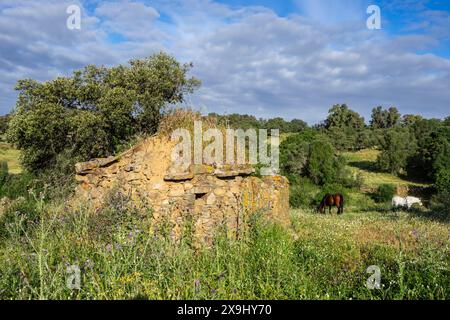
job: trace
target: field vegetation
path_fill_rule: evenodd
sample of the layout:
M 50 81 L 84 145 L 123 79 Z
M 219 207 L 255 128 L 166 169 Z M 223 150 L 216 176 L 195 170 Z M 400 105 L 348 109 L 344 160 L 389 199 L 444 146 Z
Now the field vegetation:
M 170 225 L 161 225 L 159 229 L 150 228 L 153 208 L 137 209 L 129 206 L 130 200 L 112 190 L 106 206 L 98 211 L 72 198 L 74 162 L 117 154 L 148 135 L 169 133 L 161 119 L 186 112 L 168 111 L 169 106 L 184 102 L 184 97 L 200 85 L 200 81 L 187 76 L 192 64 L 180 64 L 173 57 L 160 53 L 149 58 L 110 68 L 89 66 L 69 76 L 42 83 L 32 80 L 21 80 L 16 87 L 19 93 L 16 107 L 8 117 L 0 117 L 0 288 L 0 298 L 7 299 L 450 299 L 450 119 L 425 119 L 417 115 L 401 115 L 396 108 L 374 107 L 369 124 L 357 113 L 344 104 L 333 105 L 326 120 L 310 128 L 303 120 L 259 119 L 249 115 L 198 115 L 194 118 L 216 123 L 222 127 L 280 129 L 282 136 L 280 150 L 280 172 L 290 180 L 291 223 L 287 228 L 266 220 L 263 211 L 246 214 L 247 227 L 239 240 L 227 238 L 220 226 L 211 247 L 199 249 L 192 246 L 189 229 L 177 243 L 169 235 Z M 404 210 L 393 210 L 390 201 L 400 187 L 407 187 L 424 199 L 425 206 Z M 318 214 L 315 209 L 325 193 L 342 193 L 345 198 L 344 215 Z M 369 266 L 377 266 L 381 273 L 381 288 L 369 289 L 366 284 Z M 78 289 L 66 285 L 75 270 L 79 270 L 81 281 Z M 189 127 L 193 124 L 183 118 L 178 122 Z

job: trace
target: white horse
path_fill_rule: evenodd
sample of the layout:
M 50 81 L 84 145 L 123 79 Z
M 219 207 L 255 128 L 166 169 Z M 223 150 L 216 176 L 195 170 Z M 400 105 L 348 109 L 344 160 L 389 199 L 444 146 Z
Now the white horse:
M 423 204 L 420 198 L 415 197 L 411 197 L 410 196 L 406 197 L 406 202 L 409 210 L 414 204 L 418 204 L 421 207 L 423 207 Z
M 403 207 L 403 208 L 406 207 L 409 209 L 415 204 L 420 204 L 418 205 L 423 206 L 421 199 L 414 197 L 407 197 L 405 198 L 397 196 L 394 196 L 392 200 L 392 205 L 394 208 Z

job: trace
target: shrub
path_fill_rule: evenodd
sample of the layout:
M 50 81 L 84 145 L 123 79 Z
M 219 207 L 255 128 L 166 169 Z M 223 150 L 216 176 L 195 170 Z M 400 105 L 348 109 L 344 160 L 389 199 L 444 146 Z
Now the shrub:
M 319 205 L 323 198 L 326 194 L 334 194 L 339 193 L 343 195 L 344 199 L 344 205 L 346 206 L 348 205 L 348 201 L 350 197 L 348 190 L 343 186 L 337 183 L 329 183 L 331 184 L 324 185 L 321 190 L 317 193 L 312 202 L 312 205 L 316 207 L 317 206 Z
M 346 188 L 358 188 L 363 184 L 362 176 L 354 176 L 350 170 L 346 168 L 346 162 L 345 158 L 335 155 L 335 149 L 329 141 L 327 137 L 311 130 L 306 130 L 300 134 L 290 136 L 280 145 L 280 161 L 281 173 L 289 178 L 290 182 L 290 205 L 294 208 L 315 206 L 322 199 L 316 200 L 321 189 L 317 186 L 330 186 L 330 193 L 337 192 Z
M 6 208 L 5 212 L 0 216 L 0 238 L 3 239 L 8 238 L 12 227 L 16 229 L 16 233 L 23 235 L 31 230 L 39 221 L 39 214 L 35 200 L 31 198 L 19 197 L 15 200 L 10 201 L 10 205 Z
M 0 136 L 4 134 L 6 131 L 8 125 L 9 117 L 10 116 L 6 115 L 4 116 L 0 116 Z
M 326 134 L 330 137 L 333 144 L 336 149 L 341 150 L 357 149 L 357 148 L 361 147 L 361 141 L 365 139 L 360 136 L 365 127 L 364 118 L 362 117 L 356 112 L 352 110 L 345 104 L 336 104 L 329 110 L 329 114 L 324 124 L 326 130 Z
M 431 200 L 431 208 L 433 213 L 437 214 L 438 217 L 448 220 L 450 219 L 450 191 L 448 190 L 444 190 L 433 196 Z
M 385 203 L 391 201 L 394 196 L 396 193 L 396 188 L 394 185 L 390 184 L 382 184 L 378 189 L 378 190 L 374 196 L 376 201 L 380 203 Z
M 306 174 L 306 168 L 309 156 L 309 150 L 310 144 L 314 139 L 315 135 L 312 131 L 308 131 L 303 133 L 290 136 L 280 144 L 280 162 L 281 170 L 282 174 L 288 177 L 292 180 L 297 178 Z
M 290 189 L 290 197 L 289 201 L 292 208 L 310 208 L 314 203 L 315 196 L 320 192 L 320 188 L 309 180 L 308 178 L 299 178 L 297 181 L 291 182 Z
M 333 146 L 328 141 L 322 140 L 316 140 L 311 143 L 309 151 L 309 158 L 307 172 L 308 170 L 308 175 L 314 183 L 322 185 L 328 183 L 334 182 L 337 176 L 338 170 L 338 163 L 335 158 Z
M 345 167 L 343 167 L 338 176 L 337 181 L 344 186 L 351 189 L 353 188 L 358 190 L 363 186 L 364 182 L 364 177 L 362 173 L 361 172 L 354 174 L 349 168 Z
M 38 193 L 42 191 L 43 186 L 41 181 L 37 179 L 35 175 L 28 173 L 22 173 L 15 175 L 10 175 L 6 181 L 0 189 L 0 197 L 7 197 L 11 199 L 15 199 L 20 197 L 31 198 L 29 191 L 32 189 Z

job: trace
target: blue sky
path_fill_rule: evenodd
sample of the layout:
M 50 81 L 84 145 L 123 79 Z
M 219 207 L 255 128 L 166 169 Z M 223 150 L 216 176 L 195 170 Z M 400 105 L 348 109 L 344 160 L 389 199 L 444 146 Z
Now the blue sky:
M 159 50 L 167 51 L 181 61 L 194 63 L 192 74 L 203 81 L 203 87 L 187 99 L 184 105 L 207 112 L 247 113 L 262 117 L 300 118 L 314 124 L 325 117 L 329 108 L 336 103 L 346 103 L 368 118 L 373 107 L 380 105 L 387 107 L 397 106 L 403 114 L 418 113 L 428 117 L 442 117 L 450 115 L 450 2 L 441 0 L 288 0 L 282 1 L 242 0 L 107 0 L 0 0 L 0 114 L 9 113 L 15 104 L 16 94 L 13 89 L 18 79 L 31 78 L 43 81 L 67 75 L 89 63 L 111 65 L 126 63 L 129 59 L 146 57 Z M 78 4 L 82 9 L 82 30 L 67 30 L 66 25 L 66 7 L 71 4 Z M 367 7 L 373 3 L 381 8 L 382 30 L 370 30 L 366 29 Z

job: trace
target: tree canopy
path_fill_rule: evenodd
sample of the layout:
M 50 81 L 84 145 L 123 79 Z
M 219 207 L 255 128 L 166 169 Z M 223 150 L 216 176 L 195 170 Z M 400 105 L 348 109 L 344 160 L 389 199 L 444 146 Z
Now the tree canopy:
M 388 129 L 394 127 L 400 123 L 401 116 L 397 108 L 393 107 L 386 110 L 379 106 L 372 110 L 372 114 L 370 124 L 372 128 L 377 129 Z
M 49 168 L 55 165 L 61 157 L 74 161 L 106 156 L 115 152 L 119 144 L 129 139 L 137 133 L 152 133 L 156 131 L 161 116 L 161 112 L 167 105 L 182 102 L 186 94 L 192 92 L 200 85 L 200 81 L 187 75 L 193 64 L 181 64 L 172 57 L 164 53 L 158 53 L 145 59 L 131 60 L 129 64 L 110 67 L 90 65 L 81 70 L 76 70 L 71 77 L 59 77 L 54 80 L 41 83 L 30 79 L 20 80 L 15 87 L 19 94 L 7 134 L 8 140 L 22 151 L 22 161 L 24 166 L 32 171 Z
M 386 131 L 385 132 L 381 141 L 381 145 L 382 151 L 378 158 L 377 163 L 380 170 L 387 171 L 393 174 L 400 174 L 404 173 L 410 157 L 415 154 L 417 146 L 416 141 L 414 137 L 407 128 L 396 127 L 398 128 L 392 128 Z
M 356 112 L 352 110 L 345 104 L 336 104 L 329 111 L 328 116 L 323 125 L 323 128 L 331 140 L 335 148 L 339 150 L 345 150 L 363 148 L 366 144 L 365 142 L 366 138 L 364 134 L 365 126 L 364 118 Z
M 269 119 L 258 119 L 254 116 L 245 114 L 238 114 L 220 115 L 216 113 L 209 113 L 208 116 L 217 118 L 219 122 L 229 127 L 237 129 L 243 129 L 245 130 L 250 128 L 263 129 L 276 129 L 280 130 L 280 133 L 296 133 L 301 132 L 309 127 L 306 122 L 302 120 L 298 119 L 294 119 L 290 121 L 287 121 L 280 117 L 273 118 Z

